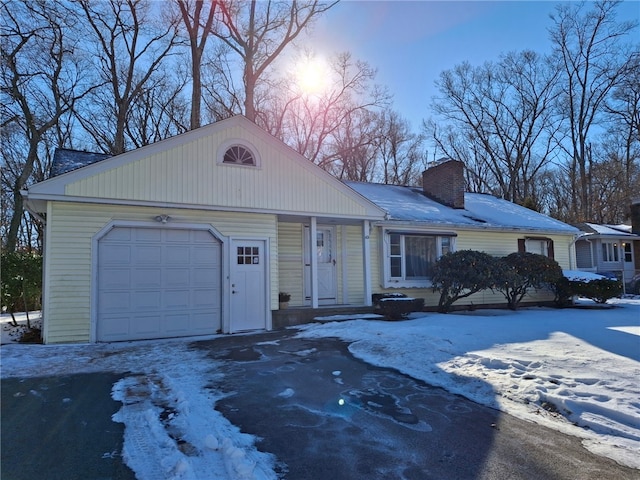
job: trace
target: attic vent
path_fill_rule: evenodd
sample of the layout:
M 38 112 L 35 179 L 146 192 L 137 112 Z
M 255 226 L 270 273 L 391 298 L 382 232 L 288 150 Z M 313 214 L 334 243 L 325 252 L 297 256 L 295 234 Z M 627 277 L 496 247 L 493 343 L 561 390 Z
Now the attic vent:
M 227 149 L 224 155 L 223 159 L 223 163 L 245 165 L 256 165 L 255 159 L 253 155 L 249 150 L 242 146 L 238 145 L 234 145 Z

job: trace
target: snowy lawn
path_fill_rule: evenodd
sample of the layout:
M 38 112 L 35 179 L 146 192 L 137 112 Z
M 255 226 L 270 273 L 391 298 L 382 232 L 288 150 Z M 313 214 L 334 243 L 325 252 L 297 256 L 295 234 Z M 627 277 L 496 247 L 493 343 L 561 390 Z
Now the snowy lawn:
M 308 337 L 340 337 L 350 342 L 351 353 L 372 364 L 394 368 L 411 376 L 511 414 L 582 438 L 587 449 L 640 470 L 640 299 L 613 300 L 606 308 L 556 310 L 539 308 L 518 311 L 490 310 L 445 315 L 432 313 L 402 322 L 359 319 L 301 326 L 297 335 Z M 2 377 L 21 377 L 106 371 L 127 372 L 114 386 L 112 396 L 124 405 L 112 418 L 125 424 L 123 458 L 140 479 L 275 479 L 273 456 L 256 450 L 253 437 L 242 433 L 213 408 L 223 394 L 208 387 L 217 374 L 217 363 L 206 357 L 206 351 L 188 348 L 189 343 L 200 338 L 89 345 L 2 345 Z M 2 315 L 3 327 L 8 319 Z
M 583 309 L 530 308 L 514 312 L 506 310 L 480 310 L 458 314 L 430 314 L 402 322 L 360 320 L 303 326 L 299 335 L 305 337 L 338 337 L 351 342 L 349 349 L 354 355 L 371 364 L 394 368 L 413 377 L 510 414 L 582 438 L 584 446 L 595 453 L 609 457 L 624 465 L 640 469 L 640 299 L 614 299 L 602 308 L 583 300 Z

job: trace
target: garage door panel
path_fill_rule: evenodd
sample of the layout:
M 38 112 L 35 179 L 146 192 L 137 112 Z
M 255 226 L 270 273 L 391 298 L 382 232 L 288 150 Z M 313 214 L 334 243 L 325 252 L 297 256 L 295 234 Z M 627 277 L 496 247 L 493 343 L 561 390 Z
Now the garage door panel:
M 163 235 L 163 230 L 159 228 L 132 228 L 130 229 L 133 233 L 132 238 L 135 238 L 135 242 L 146 243 L 150 242 L 153 243 L 161 243 Z
M 156 314 L 150 314 L 148 315 L 138 315 L 130 321 L 131 328 L 130 332 L 133 338 L 135 339 L 154 338 L 160 330 L 161 318 Z
M 138 290 L 132 292 L 131 299 L 132 297 L 132 311 L 136 312 L 157 311 L 162 298 L 160 291 L 156 290 L 148 291 L 142 291 Z
M 127 268 L 115 268 L 105 268 L 103 271 L 102 277 L 103 286 L 110 289 L 127 288 L 130 283 L 131 270 Z
M 205 265 L 214 265 L 218 263 L 220 253 L 218 249 L 215 250 L 202 247 L 193 247 L 192 251 L 193 251 L 194 262 Z
M 179 230 L 159 228 L 116 227 L 98 242 L 98 287 L 97 340 L 110 341 L 211 334 L 221 330 L 221 244 L 206 230 Z
M 220 278 L 221 273 L 221 269 L 216 267 L 212 267 L 210 268 L 194 268 L 192 272 L 192 278 L 196 285 L 201 286 L 214 287 L 220 284 L 216 282 L 216 278 Z
M 129 311 L 131 309 L 131 305 L 130 301 L 131 295 L 129 291 L 110 291 L 108 292 L 102 292 L 99 296 L 99 304 L 102 306 L 101 311 L 105 313 Z
M 128 265 L 131 261 L 131 247 L 128 245 L 110 244 L 106 244 L 100 246 L 99 262 L 103 265 Z
M 166 264 L 171 265 L 180 265 L 191 264 L 190 253 L 190 247 L 187 245 L 171 245 L 163 247 L 163 259 Z
M 140 265 L 159 265 L 162 260 L 162 251 L 160 246 L 152 245 L 148 246 L 136 245 L 133 250 L 132 254 L 133 254 L 134 263 Z
M 167 243 L 172 243 L 189 244 L 193 232 L 189 230 L 167 230 L 165 238 Z M 204 231 L 205 236 L 209 236 L 208 240 L 210 243 L 211 237 L 209 232 Z
M 167 268 L 163 270 L 162 275 L 162 282 L 164 286 L 170 287 L 174 287 L 189 286 L 192 278 L 191 269 L 187 268 L 177 268 Z

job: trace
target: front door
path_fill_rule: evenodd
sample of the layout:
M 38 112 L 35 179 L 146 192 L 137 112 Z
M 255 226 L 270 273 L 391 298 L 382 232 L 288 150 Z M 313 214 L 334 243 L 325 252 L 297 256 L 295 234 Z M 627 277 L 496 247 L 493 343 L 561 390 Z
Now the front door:
M 230 328 L 231 332 L 263 329 L 267 328 L 266 287 L 265 242 L 261 240 L 233 240 L 231 246 L 231 277 Z
M 305 227 L 305 301 L 310 302 L 311 298 L 311 254 L 316 255 L 317 259 L 318 303 L 326 305 L 336 304 L 337 300 L 337 287 L 335 249 L 335 229 L 331 227 L 318 227 L 315 241 L 312 248 L 310 238 L 310 231 L 309 227 Z

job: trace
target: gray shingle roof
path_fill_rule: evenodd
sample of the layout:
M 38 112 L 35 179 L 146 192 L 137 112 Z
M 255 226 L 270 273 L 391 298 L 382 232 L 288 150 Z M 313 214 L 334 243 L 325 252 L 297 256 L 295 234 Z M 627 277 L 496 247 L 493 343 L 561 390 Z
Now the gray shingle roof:
M 54 153 L 51 170 L 50 178 L 93 164 L 111 157 L 112 155 L 97 153 L 59 148 L 57 148 Z

